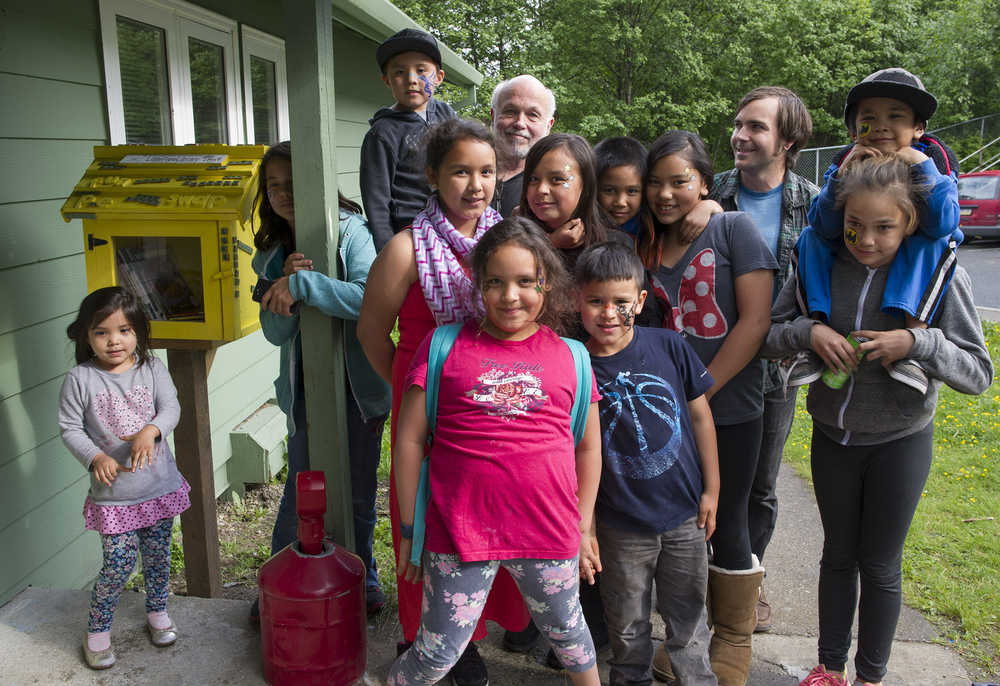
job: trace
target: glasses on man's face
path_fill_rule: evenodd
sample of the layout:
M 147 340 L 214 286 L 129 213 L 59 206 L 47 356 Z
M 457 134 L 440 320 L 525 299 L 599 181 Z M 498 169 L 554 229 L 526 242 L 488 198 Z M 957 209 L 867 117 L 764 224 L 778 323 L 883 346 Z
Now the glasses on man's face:
M 266 190 L 268 197 L 272 199 L 277 197 L 286 192 L 289 196 L 293 195 L 293 190 L 292 181 L 290 180 L 284 183 L 280 182 L 273 182 L 268 184 Z

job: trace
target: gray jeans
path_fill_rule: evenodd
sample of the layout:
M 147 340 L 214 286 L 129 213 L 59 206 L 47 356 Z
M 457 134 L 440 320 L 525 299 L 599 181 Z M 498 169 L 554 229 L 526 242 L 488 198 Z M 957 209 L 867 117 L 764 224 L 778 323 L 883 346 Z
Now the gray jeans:
M 776 492 L 776 484 L 784 449 L 794 418 L 797 391 L 797 387 L 791 387 L 786 394 L 783 388 L 777 388 L 764 395 L 763 432 L 756 470 L 748 504 L 748 523 L 751 549 L 761 562 L 774 531 L 777 518 L 778 506 Z
M 697 528 L 697 517 L 692 517 L 674 529 L 660 534 L 648 534 L 623 531 L 598 523 L 598 538 L 603 569 L 601 589 L 613 654 L 610 664 L 610 686 L 652 684 L 651 596 L 655 578 L 657 592 L 657 607 L 667 626 L 666 646 L 676 676 L 684 686 L 716 686 L 717 680 L 711 669 L 708 655 L 709 639 L 705 601 L 708 573 L 707 553 L 703 530 Z

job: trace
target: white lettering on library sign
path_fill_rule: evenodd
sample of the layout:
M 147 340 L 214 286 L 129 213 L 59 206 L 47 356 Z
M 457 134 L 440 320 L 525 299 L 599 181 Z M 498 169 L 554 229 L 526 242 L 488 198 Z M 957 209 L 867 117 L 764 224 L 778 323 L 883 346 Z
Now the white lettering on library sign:
M 224 164 L 228 158 L 228 154 L 207 154 L 205 155 L 127 155 L 120 160 L 120 164 Z

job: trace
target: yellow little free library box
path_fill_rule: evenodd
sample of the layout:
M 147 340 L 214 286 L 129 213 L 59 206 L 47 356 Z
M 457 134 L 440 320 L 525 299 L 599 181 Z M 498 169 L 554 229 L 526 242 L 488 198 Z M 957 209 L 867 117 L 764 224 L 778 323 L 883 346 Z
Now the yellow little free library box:
M 227 342 L 244 336 L 259 328 L 258 305 L 250 298 L 256 278 L 251 266 L 253 251 L 253 206 L 260 162 L 268 147 L 212 145 L 166 146 L 94 146 L 94 159 L 61 209 L 64 220 L 82 219 L 88 291 L 111 285 L 125 286 L 136 294 L 150 319 L 152 338 Z

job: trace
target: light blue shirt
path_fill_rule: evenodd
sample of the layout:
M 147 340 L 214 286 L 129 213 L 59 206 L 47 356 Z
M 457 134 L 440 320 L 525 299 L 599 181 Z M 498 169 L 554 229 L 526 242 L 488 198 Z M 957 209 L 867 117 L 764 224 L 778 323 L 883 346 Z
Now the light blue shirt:
M 760 232 L 766 244 L 771 251 L 773 255 L 777 256 L 781 219 L 781 207 L 783 184 L 765 192 L 757 192 L 749 190 L 741 183 L 739 187 L 737 198 L 737 205 L 740 211 L 746 212 Z

